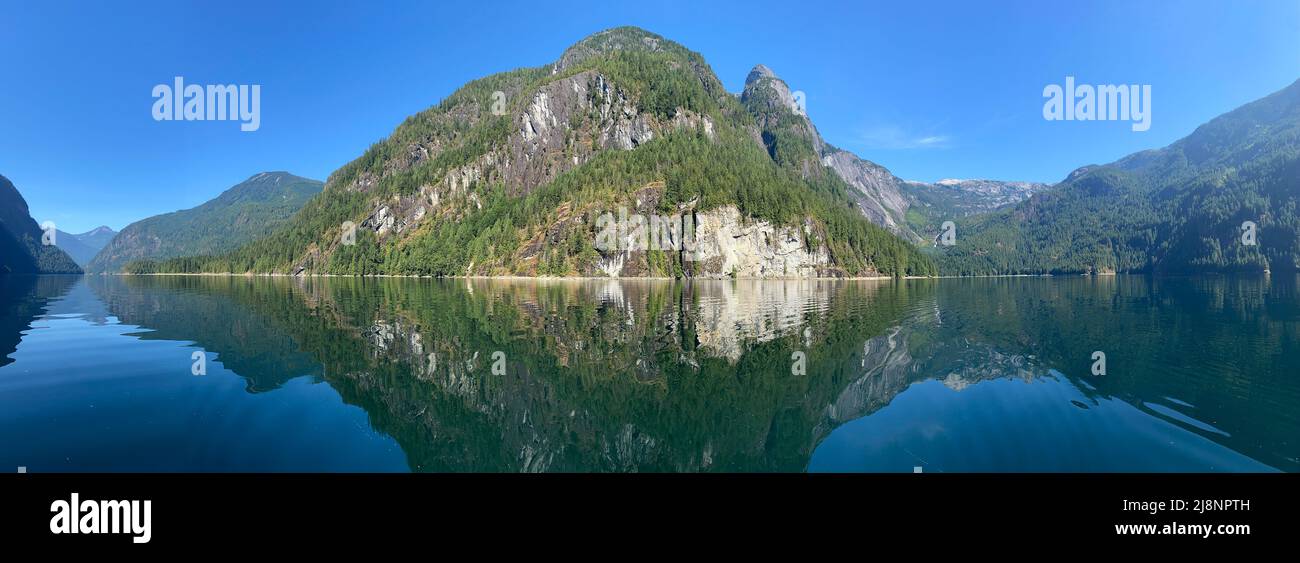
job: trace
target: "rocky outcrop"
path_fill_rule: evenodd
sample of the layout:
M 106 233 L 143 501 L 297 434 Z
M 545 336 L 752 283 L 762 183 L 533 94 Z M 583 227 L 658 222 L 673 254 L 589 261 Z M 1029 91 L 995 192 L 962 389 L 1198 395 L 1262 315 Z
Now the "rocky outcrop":
M 733 204 L 700 212 L 688 208 L 680 211 L 683 224 L 680 238 L 647 236 L 637 226 L 629 233 L 622 234 L 617 248 L 605 250 L 588 275 L 611 277 L 642 277 L 653 274 L 647 266 L 647 250 L 679 253 L 688 277 L 708 279 L 743 278 L 775 279 L 841 276 L 824 244 L 811 244 L 809 240 L 826 240 L 821 226 L 812 220 L 805 220 L 800 227 L 773 224 L 765 220 L 746 218 Z M 642 200 L 641 208 L 655 209 L 654 200 Z M 662 228 L 658 232 L 669 235 L 669 229 Z
M 764 220 L 745 220 L 735 206 L 727 206 L 696 214 L 696 241 L 692 259 L 703 267 L 697 271 L 697 277 L 780 278 L 802 278 L 819 276 L 831 265 L 830 256 L 823 245 L 809 250 L 807 234 L 812 232 L 813 223 L 806 220 L 802 230 L 788 226 L 776 226 Z
M 547 84 L 533 95 L 529 103 L 515 119 L 517 129 L 509 141 L 502 176 L 507 186 L 516 192 L 526 192 L 551 180 L 560 173 L 584 163 L 601 150 L 630 150 L 656 137 L 656 130 L 664 127 L 650 116 L 640 112 L 632 99 L 601 74 L 593 71 L 587 71 Z

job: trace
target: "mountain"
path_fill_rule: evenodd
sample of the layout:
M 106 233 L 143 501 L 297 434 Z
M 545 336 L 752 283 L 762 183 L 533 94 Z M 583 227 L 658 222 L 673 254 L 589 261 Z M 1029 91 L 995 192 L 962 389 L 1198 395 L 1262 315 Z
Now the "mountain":
M 117 233 L 107 226 L 101 226 L 85 233 L 77 234 L 68 233 L 61 230 L 57 231 L 56 245 L 63 250 L 81 267 L 86 267 L 102 248 L 108 244 Z
M 769 68 L 759 64 L 750 73 L 740 100 L 755 115 L 763 144 L 776 162 L 797 169 L 805 179 L 822 178 L 829 171 L 847 186 L 857 208 L 866 218 L 900 236 L 916 242 L 933 239 L 943 221 L 996 208 L 1023 200 L 1046 185 L 1032 183 L 989 180 L 943 180 L 936 184 L 905 181 L 897 177 L 886 168 L 826 142 L 796 100 L 788 85 Z
M 941 263 L 946 273 L 967 274 L 1156 272 L 1177 273 L 1208 271 L 1294 271 L 1300 268 L 1300 212 L 1296 211 L 1300 190 L 1300 80 L 1280 91 L 1211 120 L 1186 137 L 1162 149 L 1139 152 L 1107 165 L 1081 167 L 1062 182 L 1004 210 L 957 221 L 957 245 L 942 248 Z M 1253 245 L 1245 235 L 1253 222 Z
M 497 74 L 468 83 L 435 106 L 406 119 L 389 137 L 331 175 L 322 193 L 277 232 L 224 255 L 138 262 L 129 269 L 136 272 L 173 271 L 440 275 L 782 277 L 933 274 L 933 262 L 909 243 L 864 219 L 855 209 L 855 190 L 830 172 L 807 176 L 765 145 L 759 115 L 727 91 L 701 56 L 672 41 L 637 28 L 623 27 L 597 33 L 568 48 L 553 64 Z M 681 217 L 695 226 L 693 239 L 662 224 Z M 620 229 L 610 229 L 612 218 L 631 217 Z M 355 245 L 347 234 L 349 223 L 356 225 Z M 643 239 L 646 225 L 660 235 Z
M 918 240 L 906 227 L 904 219 L 908 202 L 897 190 L 901 181 L 883 167 L 826 143 L 807 114 L 797 102 L 788 85 L 769 68 L 761 64 L 754 67 L 747 77 L 741 101 L 755 117 L 762 143 L 773 159 L 782 165 L 796 169 L 804 179 L 823 179 L 829 176 L 829 181 L 843 183 L 851 187 L 848 191 L 857 209 L 872 222 L 902 236 Z
M 147 259 L 165 259 L 180 256 L 215 254 L 229 251 L 253 239 L 267 235 L 283 224 L 322 189 L 322 183 L 283 172 L 264 172 L 255 175 L 223 192 L 216 198 L 194 208 L 151 217 L 131 224 L 118 233 L 88 264 L 87 272 L 118 272 L 129 261 Z
M 0 175 L 0 274 L 16 273 L 31 274 L 56 273 L 82 273 L 81 268 L 63 251 L 56 246 L 42 244 L 43 230 L 30 215 L 27 203 L 10 180 Z
M 938 236 L 943 222 L 973 215 L 991 212 L 1024 201 L 1034 194 L 1049 188 L 1050 184 L 1041 183 L 976 179 L 968 180 L 944 179 L 934 183 L 903 181 L 897 187 L 908 203 L 905 209 L 907 226 L 927 240 L 932 241 Z

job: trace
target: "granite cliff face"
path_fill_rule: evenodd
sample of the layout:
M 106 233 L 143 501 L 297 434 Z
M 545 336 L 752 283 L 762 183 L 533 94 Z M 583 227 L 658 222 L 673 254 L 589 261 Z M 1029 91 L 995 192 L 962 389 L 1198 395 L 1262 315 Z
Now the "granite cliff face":
M 677 111 L 672 119 L 662 119 L 640 110 L 628 94 L 599 72 L 585 71 L 545 84 L 528 98 L 528 103 L 509 116 L 510 132 L 501 142 L 468 163 L 448 170 L 440 181 L 421 185 L 414 193 L 375 201 L 368 216 L 359 225 L 373 231 L 379 240 L 398 238 L 430 219 L 446 218 L 483 210 L 485 196 L 483 188 L 495 184 L 503 185 L 510 196 L 520 197 L 551 182 L 561 175 L 590 161 L 603 151 L 630 151 L 672 130 L 698 131 L 710 139 L 714 136 L 714 123 L 711 117 L 686 110 Z M 393 170 L 399 173 L 417 168 L 423 161 L 437 158 L 443 149 L 437 142 L 413 146 L 409 151 L 420 156 Z M 364 192 L 378 183 L 372 175 L 360 175 L 346 189 Z M 301 272 L 313 269 L 320 257 L 308 256 L 303 259 L 295 270 Z M 536 258 L 535 254 L 524 252 L 519 258 Z
M 834 150 L 823 154 L 822 164 L 836 173 L 850 185 L 856 189 L 855 197 L 858 208 L 869 220 L 902 235 L 915 238 L 906 222 L 906 213 L 912 202 L 899 191 L 901 181 L 884 167 L 842 150 Z
M 816 277 L 826 273 L 831 264 L 831 259 L 824 246 L 811 244 L 806 233 L 811 233 L 816 226 L 810 221 L 805 223 L 802 230 L 789 226 L 777 226 L 761 220 L 746 221 L 735 207 L 728 206 L 697 215 L 697 236 L 695 260 L 704 264 L 703 272 L 706 277 L 787 278 Z

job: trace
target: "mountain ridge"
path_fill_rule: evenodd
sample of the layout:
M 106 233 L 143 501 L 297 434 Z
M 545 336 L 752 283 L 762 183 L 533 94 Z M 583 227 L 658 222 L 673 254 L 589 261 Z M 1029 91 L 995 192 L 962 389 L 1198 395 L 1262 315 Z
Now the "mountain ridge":
M 86 267 L 87 271 L 116 273 L 131 261 L 147 259 L 166 259 L 185 255 L 211 253 L 230 249 L 269 232 L 288 219 L 321 189 L 322 183 L 281 171 L 259 173 L 223 191 L 212 199 L 192 208 L 157 215 L 129 224 L 98 252 Z
M 100 226 L 86 232 L 77 234 L 58 230 L 56 243 L 58 247 L 68 254 L 83 270 L 101 249 L 109 243 L 117 232 L 106 226 Z
M 1208 271 L 1294 271 L 1300 268 L 1300 218 L 1295 211 L 1300 194 L 1300 84 L 1299 80 L 1278 91 L 1218 116 L 1166 147 L 1140 151 L 1104 165 L 1086 165 L 1071 172 L 1064 181 L 1014 206 L 991 214 L 958 221 L 957 244 L 938 253 L 943 270 L 951 274 L 1084 273 L 1144 272 L 1177 273 Z M 1246 229 L 1253 229 L 1254 238 L 1244 237 Z

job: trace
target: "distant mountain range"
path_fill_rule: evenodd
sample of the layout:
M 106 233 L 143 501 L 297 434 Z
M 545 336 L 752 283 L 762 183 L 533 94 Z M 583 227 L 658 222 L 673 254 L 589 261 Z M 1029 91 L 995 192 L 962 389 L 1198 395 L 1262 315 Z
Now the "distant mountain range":
M 56 245 L 65 252 L 81 267 L 85 268 L 100 250 L 111 241 L 117 232 L 106 226 L 101 226 L 87 232 L 79 234 L 73 234 L 57 229 Z
M 194 208 L 155 216 L 133 223 L 122 230 L 89 261 L 86 270 L 90 272 L 119 272 L 126 263 L 135 260 L 159 260 L 182 256 L 193 256 L 224 253 L 270 233 L 283 224 L 321 190 L 323 184 L 319 181 L 303 178 L 284 172 L 262 172 L 222 192 L 218 197 Z
M 62 250 L 54 245 L 47 245 L 42 242 L 43 230 L 30 215 L 27 203 L 9 179 L 0 175 L 0 274 L 30 274 L 81 273 L 81 268 Z M 56 244 L 58 238 L 56 233 L 54 240 Z
M 940 228 L 943 222 L 993 211 L 1019 203 L 1052 186 L 1044 183 L 975 179 L 967 180 L 946 179 L 933 183 L 904 181 L 897 184 L 897 188 L 908 204 L 904 209 L 907 226 L 924 241 L 931 242 L 940 234 Z

